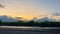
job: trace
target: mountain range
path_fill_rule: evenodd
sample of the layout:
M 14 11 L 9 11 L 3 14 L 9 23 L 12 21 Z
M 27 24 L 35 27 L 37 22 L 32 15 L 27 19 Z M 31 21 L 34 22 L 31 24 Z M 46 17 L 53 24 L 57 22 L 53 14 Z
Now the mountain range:
M 38 18 L 32 19 L 34 22 L 56 22 L 56 19 L 51 19 L 47 17 L 43 17 L 45 18 L 37 19 Z
M 19 20 L 20 19 L 13 18 L 9 16 L 3 15 L 4 16 L 0 16 L 0 20 L 3 22 L 18 22 Z M 43 17 L 45 18 L 37 19 L 38 18 L 31 19 L 35 22 L 48 22 L 46 21 L 51 22 L 56 22 L 56 19 L 50 19 L 47 17 Z M 24 20 L 27 22 L 29 20 Z M 17 16 L 17 18 L 18 18 L 18 17 Z

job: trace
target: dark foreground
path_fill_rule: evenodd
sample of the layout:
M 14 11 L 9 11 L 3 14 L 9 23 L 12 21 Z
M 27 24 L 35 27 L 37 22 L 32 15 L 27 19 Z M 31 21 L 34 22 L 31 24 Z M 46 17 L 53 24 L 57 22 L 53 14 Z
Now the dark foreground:
M 60 34 L 60 29 L 55 29 L 49 30 L 51 29 L 47 30 L 24 30 L 13 28 L 0 28 L 0 34 Z

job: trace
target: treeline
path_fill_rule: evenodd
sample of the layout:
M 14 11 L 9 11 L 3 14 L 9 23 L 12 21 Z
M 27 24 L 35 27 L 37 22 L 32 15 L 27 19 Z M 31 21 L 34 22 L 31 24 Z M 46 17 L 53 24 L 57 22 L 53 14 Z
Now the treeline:
M 60 27 L 60 22 L 36 22 L 32 21 L 26 22 L 22 21 L 16 22 L 1 22 L 0 20 L 0 26 L 3 26 L 1 25 L 6 26 L 33 26 L 44 27 Z

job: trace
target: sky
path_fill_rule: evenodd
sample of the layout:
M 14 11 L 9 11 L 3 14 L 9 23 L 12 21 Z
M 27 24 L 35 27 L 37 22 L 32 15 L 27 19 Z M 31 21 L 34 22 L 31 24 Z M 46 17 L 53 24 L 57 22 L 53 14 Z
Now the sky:
M 8 15 L 14 17 L 24 17 L 22 18 L 30 19 L 34 17 L 42 17 L 48 15 L 49 16 L 51 14 L 56 13 L 60 13 L 60 0 L 0 0 L 0 4 L 5 5 L 5 8 L 0 8 L 0 15 Z

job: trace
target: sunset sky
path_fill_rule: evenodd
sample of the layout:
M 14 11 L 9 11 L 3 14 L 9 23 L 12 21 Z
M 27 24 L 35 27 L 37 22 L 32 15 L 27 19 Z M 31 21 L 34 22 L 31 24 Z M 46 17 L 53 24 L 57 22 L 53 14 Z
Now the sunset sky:
M 48 15 L 49 17 L 49 15 L 57 12 L 58 13 L 60 13 L 60 0 L 0 0 L 0 4 L 5 5 L 5 8 L 0 8 L 0 15 L 8 15 L 13 17 L 20 16 L 18 17 L 23 17 L 27 19 L 30 19 L 34 17 L 40 17 L 44 16 Z M 40 16 L 40 15 L 41 15 L 42 16 Z

